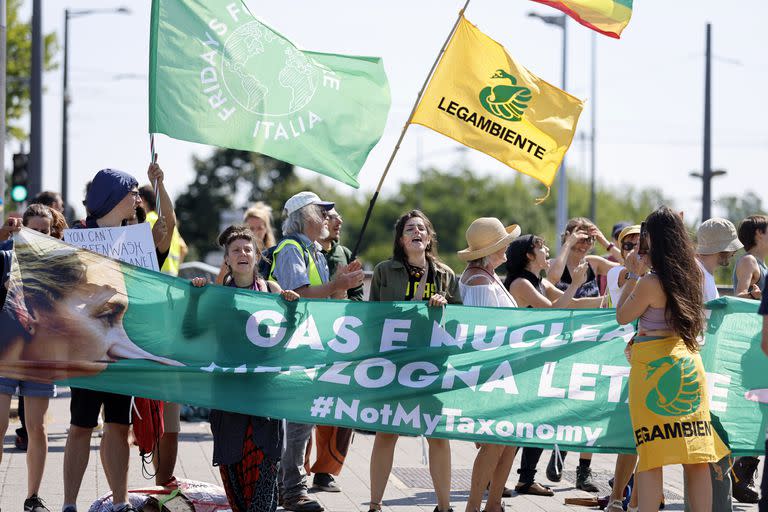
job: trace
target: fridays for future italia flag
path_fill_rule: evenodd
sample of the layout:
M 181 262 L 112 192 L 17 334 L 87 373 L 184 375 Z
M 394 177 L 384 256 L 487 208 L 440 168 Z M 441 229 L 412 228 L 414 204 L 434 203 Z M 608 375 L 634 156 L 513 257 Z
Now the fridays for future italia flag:
M 502 45 L 487 36 L 463 17 L 460 21 L 411 121 L 423 125 L 491 156 L 516 170 L 532 177 L 550 187 L 562 160 L 573 138 L 583 102 L 535 76 L 509 55 Z
M 315 171 L 355 187 L 359 186 L 357 176 L 367 157 L 382 135 L 390 105 L 389 87 L 381 58 L 349 56 L 300 50 L 287 39 L 255 18 L 241 0 L 153 0 L 150 43 L 149 98 L 149 131 L 188 141 L 257 152 Z
M 553 7 L 563 12 L 581 24 L 604 35 L 614 38 L 620 38 L 621 33 L 628 24 L 632 14 L 633 0 L 533 0 L 533 1 Z

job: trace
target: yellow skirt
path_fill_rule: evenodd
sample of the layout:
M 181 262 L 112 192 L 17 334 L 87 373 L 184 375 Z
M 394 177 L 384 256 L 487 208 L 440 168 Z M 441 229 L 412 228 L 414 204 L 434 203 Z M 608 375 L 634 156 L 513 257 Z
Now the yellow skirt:
M 690 352 L 680 337 L 674 336 L 651 341 L 637 342 L 632 346 L 629 386 L 629 406 L 635 442 L 639 457 L 638 472 L 672 464 L 689 464 L 717 462 L 730 452 L 713 428 L 711 421 L 705 371 L 699 354 Z

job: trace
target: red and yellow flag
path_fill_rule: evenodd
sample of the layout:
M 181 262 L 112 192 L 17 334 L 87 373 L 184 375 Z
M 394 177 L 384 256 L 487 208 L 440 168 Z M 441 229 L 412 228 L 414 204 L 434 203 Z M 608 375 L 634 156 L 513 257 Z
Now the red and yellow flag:
M 621 33 L 631 19 L 633 0 L 533 0 L 533 1 L 553 7 L 561 11 L 580 23 L 602 34 L 618 39 Z

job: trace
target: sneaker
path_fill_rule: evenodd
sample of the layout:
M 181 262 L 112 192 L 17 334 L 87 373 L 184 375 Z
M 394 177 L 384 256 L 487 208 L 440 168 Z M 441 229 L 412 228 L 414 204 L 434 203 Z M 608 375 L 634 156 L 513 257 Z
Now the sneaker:
M 340 487 L 331 474 L 325 473 L 315 473 L 313 480 L 313 484 L 312 488 L 322 491 L 329 492 L 342 492 Z
M 21 451 L 27 451 L 28 445 L 28 439 L 19 435 L 15 436 L 14 444 L 17 449 Z
M 552 451 L 546 470 L 546 475 L 548 479 L 553 482 L 560 482 L 562 478 L 563 465 L 567 452 L 561 451 L 560 454 L 560 459 L 558 462 L 556 452 Z
M 49 509 L 45 505 L 43 501 L 40 497 L 34 494 L 30 497 L 24 501 L 24 512 L 49 512 Z
M 599 491 L 598 487 L 594 484 L 591 468 L 587 467 L 582 467 L 578 466 L 576 472 L 576 488 L 584 491 L 593 493 Z
M 303 494 L 298 496 L 290 498 L 284 498 L 282 507 L 286 510 L 296 512 L 322 512 L 324 509 L 317 500 L 307 495 Z
M 614 499 L 616 500 L 611 501 L 608 504 L 605 508 L 605 512 L 624 512 L 623 504 L 622 500 Z

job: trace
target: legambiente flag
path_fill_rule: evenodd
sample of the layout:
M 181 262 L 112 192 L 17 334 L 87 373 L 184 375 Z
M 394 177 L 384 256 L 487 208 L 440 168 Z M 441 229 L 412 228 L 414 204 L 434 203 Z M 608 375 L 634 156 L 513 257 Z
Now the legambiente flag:
M 573 138 L 583 102 L 535 76 L 509 55 L 503 46 L 486 35 L 462 17 L 412 119 L 413 123 L 423 125 L 491 156 L 516 170 L 532 177 L 550 187 L 560 164 Z
M 382 135 L 390 105 L 390 91 L 381 58 L 349 56 L 300 50 L 287 39 L 256 19 L 241 0 L 153 0 L 150 43 L 149 98 L 149 133 L 163 133 L 177 139 L 261 153 L 320 173 L 355 187 L 359 186 L 357 176 L 367 157 Z
M 628 24 L 632 14 L 633 0 L 533 0 L 533 1 L 553 7 L 563 12 L 581 24 L 604 35 L 618 39 Z

